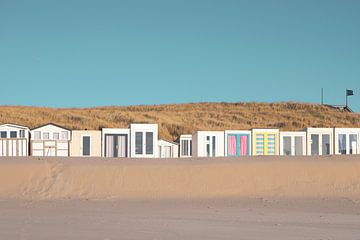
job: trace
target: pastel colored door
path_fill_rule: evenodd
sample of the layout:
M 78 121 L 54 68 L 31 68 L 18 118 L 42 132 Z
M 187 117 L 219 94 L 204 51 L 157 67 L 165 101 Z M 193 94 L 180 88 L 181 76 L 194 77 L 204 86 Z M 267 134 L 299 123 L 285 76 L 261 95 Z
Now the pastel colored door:
M 247 156 L 249 155 L 249 151 L 250 139 L 249 135 L 245 134 L 228 134 L 227 137 L 227 156 Z

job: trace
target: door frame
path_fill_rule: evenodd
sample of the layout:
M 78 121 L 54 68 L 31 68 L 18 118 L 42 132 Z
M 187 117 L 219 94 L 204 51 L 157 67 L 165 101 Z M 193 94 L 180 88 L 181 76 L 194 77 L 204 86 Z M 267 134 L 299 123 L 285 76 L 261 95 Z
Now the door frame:
M 125 136 L 126 145 L 125 148 L 125 157 L 126 159 L 129 155 L 128 146 L 128 139 L 129 135 L 124 133 L 105 133 L 104 136 L 104 157 L 108 157 L 107 154 L 106 150 L 107 148 L 107 142 L 106 137 L 109 136 L 116 137 L 121 136 Z M 119 158 L 119 156 L 118 156 L 114 156 L 112 157 Z M 115 150 L 115 145 L 114 148 Z M 115 144 L 115 141 L 114 142 Z
M 226 156 L 237 156 L 235 157 L 242 156 L 250 156 L 251 149 L 250 148 L 251 141 L 250 140 L 250 134 L 244 133 L 227 133 L 226 138 L 226 144 L 227 142 L 226 151 Z M 230 155 L 228 152 L 229 143 L 228 140 L 228 136 L 235 136 L 236 138 L 236 154 L 234 155 Z M 242 136 L 246 136 L 247 138 L 248 149 L 247 150 L 247 155 L 241 155 L 240 152 L 241 144 L 242 144 L 241 140 L 240 140 Z

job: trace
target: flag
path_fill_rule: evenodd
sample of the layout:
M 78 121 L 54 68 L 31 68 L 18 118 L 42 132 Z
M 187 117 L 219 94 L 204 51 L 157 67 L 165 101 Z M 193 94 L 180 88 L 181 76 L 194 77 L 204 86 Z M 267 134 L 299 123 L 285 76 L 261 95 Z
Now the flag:
M 346 96 L 350 96 L 354 95 L 353 90 L 350 90 L 346 89 Z

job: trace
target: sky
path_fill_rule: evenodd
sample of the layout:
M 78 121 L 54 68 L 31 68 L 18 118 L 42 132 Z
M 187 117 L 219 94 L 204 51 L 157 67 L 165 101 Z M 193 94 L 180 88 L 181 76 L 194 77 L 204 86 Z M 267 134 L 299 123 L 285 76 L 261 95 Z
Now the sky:
M 360 0 L 305 0 L 301 1 L 283 0 L 177 0 L 128 0 L 60 0 L 0 0 L 0 105 L 22 105 L 60 107 L 86 107 L 112 105 L 130 105 L 199 102 L 271 102 L 294 101 L 320 103 L 321 88 L 324 88 L 324 102 L 330 104 L 345 104 L 345 88 L 354 90 L 355 95 L 349 98 L 349 107 L 360 113 Z

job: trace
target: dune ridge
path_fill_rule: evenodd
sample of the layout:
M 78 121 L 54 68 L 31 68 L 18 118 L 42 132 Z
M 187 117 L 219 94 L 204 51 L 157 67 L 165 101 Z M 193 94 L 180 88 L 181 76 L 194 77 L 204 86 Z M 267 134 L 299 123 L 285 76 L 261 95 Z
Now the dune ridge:
M 0 159 L 0 199 L 28 199 L 32 200 L 51 199 L 174 199 L 229 198 L 254 197 L 305 198 L 346 198 L 356 200 L 360 200 L 360 156 L 330 156 L 326 157 L 253 157 L 238 159 L 234 158 L 198 159 L 114 159 L 88 158 L 4 158 Z
M 14 123 L 24 125 L 32 128 L 52 122 L 74 130 L 93 129 L 95 130 L 104 127 L 117 127 L 121 128 L 126 127 L 131 123 L 139 122 L 159 124 L 159 137 L 174 141 L 181 134 L 192 133 L 198 130 L 216 130 L 262 128 L 278 128 L 282 130 L 297 130 L 309 127 L 360 127 L 360 114 L 354 113 L 340 112 L 326 105 L 290 102 L 276 103 L 257 103 L 253 102 L 247 103 L 239 102 L 237 103 L 200 103 L 178 104 L 151 105 L 131 106 L 118 106 L 83 108 L 54 108 L 19 106 L 0 106 L 0 123 Z

